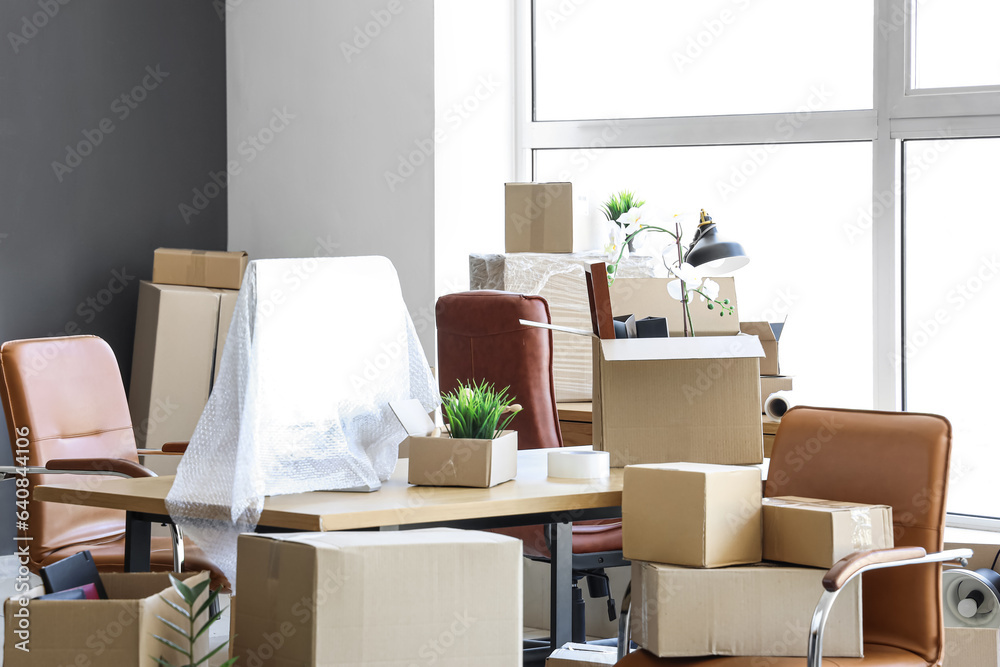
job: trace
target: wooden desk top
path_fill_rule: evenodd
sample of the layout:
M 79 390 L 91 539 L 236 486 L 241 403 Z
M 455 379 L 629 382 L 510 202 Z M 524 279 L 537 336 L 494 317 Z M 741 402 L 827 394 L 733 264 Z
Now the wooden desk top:
M 557 403 L 559 420 L 566 421 L 592 423 L 592 416 L 593 406 L 591 402 L 580 402 L 578 403 Z M 768 435 L 775 435 L 780 422 L 773 420 L 766 416 L 762 415 L 762 424 L 763 434 Z
M 518 474 L 516 479 L 489 489 L 411 486 L 407 483 L 408 459 L 400 459 L 390 480 L 374 493 L 316 492 L 267 497 L 259 524 L 263 526 L 308 531 L 347 530 L 409 524 L 443 522 L 545 512 L 558 512 L 621 506 L 623 469 L 612 469 L 610 478 L 578 481 L 547 479 L 546 450 L 527 450 L 518 453 Z M 166 515 L 165 499 L 173 482 L 173 476 L 134 479 L 89 477 L 87 490 L 83 492 L 66 485 L 43 485 L 35 488 L 34 499 L 39 500 Z

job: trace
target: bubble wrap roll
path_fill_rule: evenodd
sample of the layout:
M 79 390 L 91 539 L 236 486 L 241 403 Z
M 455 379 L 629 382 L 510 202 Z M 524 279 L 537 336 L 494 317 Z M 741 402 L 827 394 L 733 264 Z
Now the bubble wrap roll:
M 371 485 L 387 480 L 393 471 L 405 432 L 390 412 L 388 401 L 417 398 L 428 412 L 439 404 L 436 385 L 401 294 L 397 275 L 391 263 L 383 257 L 264 260 L 250 262 L 237 301 L 217 380 L 182 461 L 166 503 L 171 516 L 235 584 L 237 535 L 256 528 L 266 496 Z

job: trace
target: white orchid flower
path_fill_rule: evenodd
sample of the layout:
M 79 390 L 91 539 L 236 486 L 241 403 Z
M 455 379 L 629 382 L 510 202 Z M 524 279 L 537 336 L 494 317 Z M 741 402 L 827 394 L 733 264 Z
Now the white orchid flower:
M 619 257 L 619 252 L 621 252 L 621 259 L 624 260 L 629 257 L 629 250 L 625 239 L 627 235 L 624 229 L 617 225 L 612 223 L 607 242 L 604 247 L 604 251 L 612 262 L 618 261 Z
M 667 290 L 669 295 L 674 299 L 680 301 L 684 300 L 681 287 L 681 280 L 672 280 L 667 285 Z
M 621 214 L 617 221 L 620 226 L 627 227 L 630 225 L 638 225 L 642 216 L 643 212 L 641 211 L 641 207 L 636 206 Z
M 720 290 L 719 284 L 713 280 L 706 278 L 703 283 L 700 291 L 701 300 L 705 301 L 706 297 L 714 301 L 718 298 Z
M 690 289 L 700 286 L 702 278 L 700 271 L 695 267 L 685 262 L 678 266 L 667 265 L 672 274 L 681 280 L 689 284 Z

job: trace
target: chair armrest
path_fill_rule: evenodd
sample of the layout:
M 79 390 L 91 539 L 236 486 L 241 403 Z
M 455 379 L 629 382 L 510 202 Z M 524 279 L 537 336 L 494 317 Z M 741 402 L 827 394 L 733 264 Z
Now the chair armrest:
M 46 471 L 57 472 L 105 472 L 127 477 L 156 477 L 155 473 L 137 463 L 125 459 L 99 458 L 89 458 L 87 459 L 56 459 L 50 460 L 45 464 Z
M 166 453 L 179 453 L 183 454 L 186 450 L 188 448 L 189 442 L 167 442 L 162 445 L 162 451 Z
M 823 587 L 829 592 L 839 591 L 857 573 L 869 565 L 882 564 L 926 557 L 926 550 L 920 547 L 899 547 L 890 549 L 862 551 L 851 554 L 838 561 L 826 574 L 823 579 Z

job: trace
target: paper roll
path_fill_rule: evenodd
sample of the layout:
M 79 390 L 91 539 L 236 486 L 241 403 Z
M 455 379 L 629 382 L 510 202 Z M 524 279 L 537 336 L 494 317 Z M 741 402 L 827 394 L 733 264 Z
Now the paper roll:
M 555 450 L 548 453 L 548 476 L 556 478 L 577 479 L 589 479 L 606 477 L 610 475 L 610 452 L 583 450 Z
M 779 420 L 783 417 L 785 413 L 797 404 L 791 392 L 783 391 L 779 391 L 768 396 L 764 403 L 764 412 L 770 419 Z

